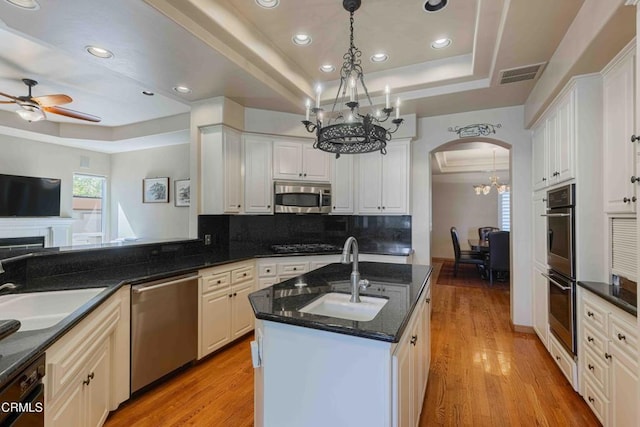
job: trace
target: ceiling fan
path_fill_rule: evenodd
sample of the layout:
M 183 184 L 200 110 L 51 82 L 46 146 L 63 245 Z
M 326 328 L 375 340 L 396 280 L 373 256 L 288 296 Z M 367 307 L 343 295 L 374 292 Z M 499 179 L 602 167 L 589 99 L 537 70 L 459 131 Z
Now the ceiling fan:
M 0 100 L 0 104 L 10 104 L 14 103 L 21 107 L 16 112 L 25 120 L 30 122 L 42 120 L 46 118 L 45 112 L 92 122 L 100 122 L 102 118 L 88 114 L 61 107 L 57 105 L 72 103 L 72 98 L 67 95 L 61 94 L 47 95 L 35 97 L 32 96 L 32 88 L 39 83 L 31 79 L 21 79 L 29 90 L 28 95 L 15 97 L 11 95 L 0 92 L 0 96 L 11 99 L 7 101 Z

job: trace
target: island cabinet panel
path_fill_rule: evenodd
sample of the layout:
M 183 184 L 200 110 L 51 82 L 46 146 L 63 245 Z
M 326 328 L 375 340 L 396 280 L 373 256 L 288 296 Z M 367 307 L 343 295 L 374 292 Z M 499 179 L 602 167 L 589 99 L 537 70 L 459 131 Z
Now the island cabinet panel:
M 214 267 L 200 271 L 199 288 L 199 308 L 198 359 L 202 358 L 254 329 L 253 312 L 247 296 L 254 290 L 256 282 L 255 261 L 251 260 Z

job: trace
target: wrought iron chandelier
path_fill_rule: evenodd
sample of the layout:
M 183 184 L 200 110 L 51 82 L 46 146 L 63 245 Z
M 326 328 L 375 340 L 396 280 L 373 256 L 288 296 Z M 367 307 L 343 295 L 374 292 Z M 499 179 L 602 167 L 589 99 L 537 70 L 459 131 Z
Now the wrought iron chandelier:
M 390 106 L 390 92 L 388 86 L 385 90 L 385 108 L 376 110 L 366 87 L 361 62 L 362 53 L 354 44 L 354 12 L 361 6 L 361 0 L 343 0 L 343 6 L 350 14 L 350 48 L 343 56 L 344 62 L 340 71 L 340 82 L 331 112 L 325 112 L 320 106 L 321 89 L 319 85 L 316 91 L 316 100 L 315 107 L 311 109 L 311 101 L 307 99 L 306 108 L 306 117 L 302 122 L 310 133 L 316 132 L 315 148 L 326 152 L 335 153 L 337 159 L 342 154 L 355 154 L 379 151 L 386 155 L 386 145 L 391 139 L 391 134 L 396 132 L 403 120 L 399 115 L 399 108 L 400 100 L 398 99 L 395 108 Z M 367 111 L 360 110 L 359 93 L 359 84 L 369 104 Z M 395 126 L 392 130 L 380 125 L 388 120 L 395 110 L 395 119 L 390 120 Z M 345 108 L 336 109 L 340 98 Z M 315 116 L 315 123 L 310 121 L 310 112 Z
M 498 193 L 502 194 L 510 191 L 510 186 L 506 184 L 501 184 L 498 180 L 500 179 L 496 174 L 495 158 L 496 156 L 496 150 L 494 147 L 493 152 L 493 174 L 489 178 L 489 184 L 482 184 L 474 185 L 473 187 L 476 195 L 487 195 L 490 193 L 491 189 L 495 187 Z

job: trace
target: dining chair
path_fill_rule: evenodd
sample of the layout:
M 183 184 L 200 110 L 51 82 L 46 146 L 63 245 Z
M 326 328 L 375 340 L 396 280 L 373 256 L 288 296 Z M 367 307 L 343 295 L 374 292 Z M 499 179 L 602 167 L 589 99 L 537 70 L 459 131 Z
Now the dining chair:
M 500 229 L 492 226 L 487 226 L 485 227 L 479 227 L 478 230 L 479 239 L 480 241 L 484 241 L 488 240 L 488 237 L 489 233 L 496 231 L 500 231 Z
M 486 268 L 488 270 L 490 285 L 493 284 L 494 271 L 496 274 L 501 273 L 508 275 L 510 270 L 510 245 L 509 241 L 510 233 L 507 231 L 495 231 L 488 234 L 489 250 Z
M 482 253 L 480 252 L 468 250 L 461 250 L 460 247 L 457 229 L 455 227 L 451 227 L 450 231 L 453 245 L 455 258 L 454 271 L 454 277 L 457 277 L 458 268 L 459 264 L 474 264 L 481 275 L 484 268 L 484 258 Z

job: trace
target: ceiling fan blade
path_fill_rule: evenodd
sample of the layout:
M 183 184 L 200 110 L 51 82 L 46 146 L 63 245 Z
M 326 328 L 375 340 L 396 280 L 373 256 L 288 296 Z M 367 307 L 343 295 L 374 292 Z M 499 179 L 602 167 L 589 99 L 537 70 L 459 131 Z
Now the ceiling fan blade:
M 0 104 L 14 104 L 17 102 L 15 101 L 11 100 L 13 101 L 0 101 Z
M 47 112 L 60 115 L 78 119 L 94 122 L 100 122 L 102 118 L 88 114 L 60 107 L 54 106 L 44 107 L 43 110 Z
M 72 98 L 66 95 L 62 94 L 55 94 L 53 95 L 48 95 L 40 96 L 32 98 L 32 100 L 39 104 L 39 105 L 43 107 L 47 107 L 65 104 L 72 103 Z
M 19 98 L 0 92 L 0 96 L 4 96 L 5 97 L 13 100 L 12 102 L 20 101 L 19 100 Z

